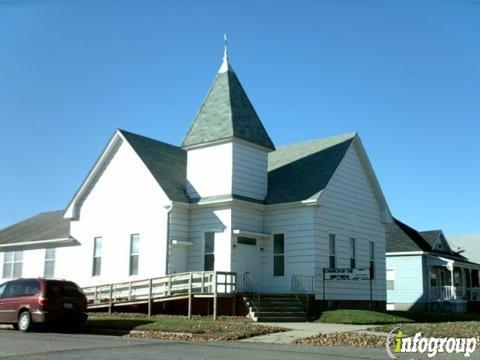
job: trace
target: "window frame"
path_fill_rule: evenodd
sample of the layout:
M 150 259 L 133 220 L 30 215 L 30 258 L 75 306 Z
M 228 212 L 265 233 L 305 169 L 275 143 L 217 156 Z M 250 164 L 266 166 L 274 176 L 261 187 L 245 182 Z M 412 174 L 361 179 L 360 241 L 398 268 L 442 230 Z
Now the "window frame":
M 336 234 L 330 233 L 328 238 L 329 256 L 328 268 L 331 269 L 335 269 L 337 265 L 336 252 Z
M 205 230 L 207 231 L 203 231 L 203 258 L 202 256 L 203 262 L 203 271 L 215 271 L 215 236 L 216 232 L 211 230 Z M 207 242 L 207 234 L 212 234 L 212 251 L 207 252 L 206 250 Z M 206 268 L 207 262 L 205 261 L 207 256 L 213 256 L 212 269 L 208 269 Z
M 386 274 L 386 287 L 387 291 L 395 291 L 396 283 L 396 270 L 394 269 L 387 269 Z M 392 276 L 389 274 L 392 274 L 393 272 L 393 278 L 392 280 L 391 278 Z M 390 284 L 392 285 L 390 289 L 389 287 L 389 283 Z
M 53 278 L 55 273 L 56 252 L 56 248 L 46 248 L 45 250 L 44 263 L 44 277 L 47 278 Z M 51 274 L 47 273 L 47 265 L 51 265 L 49 264 L 53 264 L 51 270 Z M 49 251 L 53 251 L 53 257 L 48 257 L 49 253 Z
M 2 271 L 2 279 L 8 279 L 21 278 L 23 271 L 23 261 L 24 257 L 23 250 L 14 250 L 12 251 L 4 252 Z M 5 269 L 7 265 L 11 266 L 7 276 Z M 11 254 L 11 259 L 7 262 L 7 254 Z M 19 263 L 19 271 L 17 274 L 18 267 L 16 267 Z M 18 258 L 17 255 L 21 255 Z
M 93 247 L 92 268 L 92 277 L 101 276 L 102 261 L 103 247 L 103 236 L 97 236 L 95 237 L 94 238 Z M 100 243 L 99 251 L 100 255 L 98 257 L 97 255 L 97 245 L 99 241 Z M 96 260 L 99 259 L 98 264 L 97 264 Z
M 130 235 L 129 260 L 129 276 L 135 276 L 139 274 L 139 268 L 140 262 L 139 264 L 140 256 L 140 234 L 136 233 Z M 133 244 L 135 239 L 138 242 L 137 247 L 137 252 L 133 253 Z M 136 256 L 136 267 L 134 270 L 133 265 L 134 261 L 133 261 Z
M 272 254 L 273 276 L 276 277 L 285 277 L 286 272 L 285 270 L 286 266 L 285 261 L 286 257 L 285 256 L 286 243 L 285 238 L 285 233 L 281 232 L 283 233 L 278 232 L 280 233 L 275 233 L 272 238 L 273 242 L 272 243 Z M 276 252 L 275 248 L 275 244 L 276 238 L 280 237 L 280 235 L 283 243 L 282 245 L 283 249 L 283 252 Z M 278 272 L 277 273 L 276 263 L 281 260 L 282 265 L 281 270 L 282 271 Z

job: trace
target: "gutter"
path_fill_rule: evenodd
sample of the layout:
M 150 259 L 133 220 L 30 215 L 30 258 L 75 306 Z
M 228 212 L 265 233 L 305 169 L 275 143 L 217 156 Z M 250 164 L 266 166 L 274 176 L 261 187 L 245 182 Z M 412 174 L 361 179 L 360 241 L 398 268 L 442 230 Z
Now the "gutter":
M 166 238 L 166 250 L 165 255 L 166 253 L 165 260 L 166 258 L 165 271 L 165 275 L 169 274 L 169 257 L 170 235 L 170 228 L 171 212 L 173 208 L 173 204 L 171 204 L 164 207 L 167 209 Z

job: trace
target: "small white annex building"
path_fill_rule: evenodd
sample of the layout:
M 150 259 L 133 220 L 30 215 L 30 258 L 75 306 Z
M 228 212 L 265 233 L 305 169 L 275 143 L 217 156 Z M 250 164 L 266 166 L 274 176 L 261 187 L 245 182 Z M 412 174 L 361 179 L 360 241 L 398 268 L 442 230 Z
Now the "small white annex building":
M 122 130 L 117 130 L 65 210 L 41 214 L 0 231 L 0 260 L 3 264 L 3 278 L 45 276 L 72 279 L 84 287 L 158 277 L 170 274 L 201 271 L 220 271 L 247 274 L 256 293 L 292 293 L 292 276 L 317 301 L 327 301 L 334 306 L 367 306 L 371 299 L 378 308 L 385 307 L 386 298 L 385 265 L 386 225 L 392 222 L 390 212 L 359 136 L 353 133 L 275 148 L 225 55 L 223 63 L 181 146 L 172 145 Z M 324 281 L 322 275 L 324 268 L 372 268 L 372 281 Z

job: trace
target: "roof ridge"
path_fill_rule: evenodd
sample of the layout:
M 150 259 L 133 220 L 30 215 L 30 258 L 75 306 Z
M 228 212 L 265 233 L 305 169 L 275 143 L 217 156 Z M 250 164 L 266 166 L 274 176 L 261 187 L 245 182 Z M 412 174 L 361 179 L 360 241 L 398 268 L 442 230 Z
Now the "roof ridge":
M 290 146 L 302 145 L 304 144 L 315 143 L 315 142 L 331 140 L 338 138 L 339 140 L 343 140 L 343 141 L 351 139 L 352 139 L 359 134 L 356 132 L 348 132 L 343 134 L 328 136 L 328 137 L 305 140 L 300 141 L 279 146 L 277 149 L 278 150 L 284 149 Z
M 135 133 L 122 129 L 118 128 L 117 130 L 121 133 L 135 136 L 150 140 L 150 141 L 154 141 L 161 144 L 173 147 L 179 150 L 183 150 L 181 147 L 176 145 L 172 144 L 147 136 Z

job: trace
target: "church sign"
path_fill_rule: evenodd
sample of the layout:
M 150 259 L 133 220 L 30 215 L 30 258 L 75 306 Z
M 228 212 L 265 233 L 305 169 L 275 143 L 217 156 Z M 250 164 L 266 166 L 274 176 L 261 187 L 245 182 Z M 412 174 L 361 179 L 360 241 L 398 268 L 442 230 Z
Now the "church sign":
M 324 270 L 324 280 L 351 280 L 355 281 L 364 280 L 370 280 L 370 270 L 367 268 L 354 269 L 346 268 L 329 268 Z

